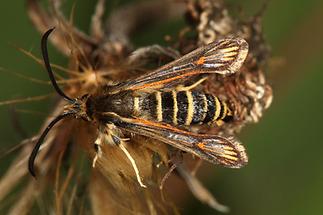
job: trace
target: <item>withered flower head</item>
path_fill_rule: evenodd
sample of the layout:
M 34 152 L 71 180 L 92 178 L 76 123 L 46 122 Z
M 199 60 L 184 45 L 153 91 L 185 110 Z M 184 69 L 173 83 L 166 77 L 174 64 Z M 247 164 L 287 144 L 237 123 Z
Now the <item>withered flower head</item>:
M 248 21 L 240 21 L 230 16 L 224 2 L 210 0 L 188 1 L 182 4 L 170 1 L 152 1 L 126 6 L 112 13 L 106 23 L 102 22 L 105 7 L 104 0 L 99 0 L 91 20 L 90 36 L 83 33 L 63 16 L 60 1 L 51 1 L 51 13 L 44 10 L 37 0 L 27 0 L 28 12 L 33 23 L 40 32 L 46 32 L 42 41 L 44 62 L 55 90 L 62 98 L 55 106 L 50 116 L 60 116 L 54 120 L 49 116 L 39 134 L 25 141 L 27 143 L 0 181 L 0 202 L 25 178 L 24 186 L 19 190 L 21 194 L 9 210 L 13 214 L 30 212 L 37 201 L 41 210 L 52 210 L 58 214 L 72 213 L 111 214 L 162 214 L 177 213 L 177 208 L 172 204 L 167 192 L 172 185 L 166 186 L 165 182 L 173 171 L 186 182 L 190 190 L 199 200 L 220 211 L 226 212 L 228 208 L 218 203 L 212 195 L 196 178 L 195 173 L 201 161 L 206 160 L 226 167 L 239 168 L 245 165 L 248 160 L 245 149 L 234 135 L 248 122 L 258 122 L 264 110 L 268 108 L 272 99 L 271 87 L 265 82 L 264 67 L 268 57 L 268 47 L 263 39 L 261 27 L 261 15 L 257 15 Z M 134 49 L 130 38 L 136 30 L 148 24 L 153 24 L 164 18 L 171 18 L 186 10 L 188 26 L 180 31 L 171 48 L 156 45 Z M 70 60 L 67 70 L 70 76 L 63 87 L 57 84 L 49 62 L 46 43 L 51 30 L 55 26 L 55 31 L 49 38 L 56 48 Z M 29 156 L 29 170 L 34 176 L 37 172 L 37 180 L 29 176 L 26 168 Z M 56 192 L 52 195 L 45 195 L 52 189 Z M 36 148 L 29 155 L 36 141 Z

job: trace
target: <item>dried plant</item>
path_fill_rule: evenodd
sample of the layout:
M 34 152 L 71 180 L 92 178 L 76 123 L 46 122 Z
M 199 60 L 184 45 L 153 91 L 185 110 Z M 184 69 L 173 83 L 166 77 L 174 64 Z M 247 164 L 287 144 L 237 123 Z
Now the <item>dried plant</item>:
M 231 16 L 223 2 L 219 0 L 191 0 L 180 3 L 173 1 L 149 1 L 127 6 L 113 12 L 106 22 L 102 21 L 104 13 L 105 0 L 98 0 L 91 22 L 89 36 L 74 26 L 72 21 L 66 19 L 61 10 L 61 0 L 50 0 L 50 12 L 43 9 L 37 0 L 27 0 L 27 8 L 30 18 L 37 29 L 42 33 L 55 26 L 55 32 L 50 38 L 55 47 L 70 60 L 68 68 L 63 68 L 53 65 L 56 70 L 61 70 L 69 75 L 68 79 L 57 81 L 63 84 L 65 93 L 73 98 L 89 93 L 94 93 L 97 88 L 108 83 L 117 83 L 150 71 L 152 64 L 155 69 L 158 62 L 166 63 L 199 47 L 216 40 L 230 36 L 238 36 L 249 42 L 249 54 L 243 66 L 238 73 L 229 76 L 212 75 L 200 86 L 204 91 L 215 94 L 225 101 L 229 101 L 233 111 L 233 120 L 216 127 L 205 126 L 191 127 L 194 132 L 234 135 L 248 122 L 258 122 L 264 112 L 270 105 L 272 98 L 271 88 L 266 82 L 264 70 L 268 57 L 269 48 L 262 37 L 261 13 L 244 22 Z M 38 135 L 24 141 L 25 145 L 0 181 L 0 202 L 4 202 L 9 198 L 15 198 L 14 203 L 8 209 L 9 214 L 27 214 L 31 212 L 63 214 L 107 214 L 150 214 L 159 214 L 180 213 L 162 188 L 166 179 L 173 171 L 186 182 L 190 190 L 199 200 L 220 211 L 226 212 L 228 208 L 218 203 L 212 195 L 197 179 L 193 170 L 188 169 L 186 162 L 191 163 L 191 156 L 184 156 L 184 162 L 180 150 L 172 148 L 159 141 L 137 135 L 131 135 L 126 150 L 134 161 L 135 165 L 124 151 L 117 147 L 104 145 L 93 169 L 92 162 L 96 153 L 93 143 L 97 140 L 98 132 L 96 126 L 80 120 L 67 119 L 55 126 L 46 137 L 36 161 L 38 172 L 37 181 L 28 175 L 27 160 Z M 180 31 L 177 38 L 172 38 L 172 47 L 162 47 L 158 45 L 134 49 L 131 40 L 133 33 L 144 26 L 177 16 L 185 11 L 188 25 Z M 63 110 L 65 101 L 58 101 L 52 112 L 45 122 L 41 132 L 55 115 L 59 115 Z M 10 194 L 18 187 L 19 195 Z M 146 184 L 147 188 L 142 188 L 138 182 Z M 150 53 L 145 56 L 137 53 Z M 144 20 L 141 14 L 145 14 Z

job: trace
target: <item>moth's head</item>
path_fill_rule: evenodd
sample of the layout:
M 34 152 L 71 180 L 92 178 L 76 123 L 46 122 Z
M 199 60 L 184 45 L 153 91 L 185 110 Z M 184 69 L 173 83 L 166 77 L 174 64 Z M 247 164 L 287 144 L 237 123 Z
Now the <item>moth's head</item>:
M 29 158 L 29 171 L 35 178 L 34 163 L 37 155 L 41 145 L 48 133 L 54 125 L 63 119 L 71 116 L 76 118 L 80 118 L 87 121 L 91 121 L 91 117 L 88 115 L 87 106 L 87 102 L 89 98 L 89 95 L 85 95 L 81 97 L 77 98 L 71 98 L 68 96 L 61 90 L 56 81 L 49 61 L 47 46 L 47 42 L 49 34 L 55 29 L 53 28 L 44 33 L 42 37 L 41 44 L 41 48 L 44 64 L 49 76 L 50 82 L 51 80 L 52 85 L 57 93 L 69 103 L 65 105 L 63 113 L 62 113 L 52 120 L 40 136 Z
M 86 121 L 92 121 L 92 118 L 90 113 L 88 109 L 88 102 L 90 95 L 88 94 L 86 94 L 78 98 L 73 99 L 70 101 L 68 101 L 68 104 L 64 106 L 64 112 L 69 113 L 78 119 L 82 119 Z

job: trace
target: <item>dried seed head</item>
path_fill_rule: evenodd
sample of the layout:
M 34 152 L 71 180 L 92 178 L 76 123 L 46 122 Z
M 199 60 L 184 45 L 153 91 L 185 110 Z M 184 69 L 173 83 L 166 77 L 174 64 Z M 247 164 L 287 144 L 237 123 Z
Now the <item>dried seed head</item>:
M 54 198 L 45 198 L 57 214 L 72 211 L 82 212 L 91 210 L 94 214 L 117 213 L 167 214 L 177 210 L 165 200 L 159 187 L 170 166 L 178 166 L 177 173 L 187 184 L 197 198 L 214 208 L 223 211 L 228 209 L 217 203 L 214 198 L 198 181 L 196 177 L 183 165 L 178 165 L 179 150 L 171 148 L 158 141 L 129 133 L 124 135 L 132 140 L 125 143 L 124 150 L 104 144 L 93 169 L 91 165 L 97 149 L 93 147 L 98 135 L 97 126 L 81 121 L 69 120 L 61 123 L 48 135 L 38 158 L 40 180 L 36 182 L 31 180 L 23 191 L 24 195 L 12 207 L 11 211 L 23 210 L 27 213 L 31 209 L 37 198 L 45 196 L 46 188 L 53 186 L 56 194 Z M 263 38 L 261 27 L 261 17 L 257 16 L 244 23 L 230 16 L 223 1 L 205 0 L 193 1 L 186 1 L 192 30 L 183 30 L 176 44 L 179 52 L 184 54 L 201 45 L 232 35 L 242 37 L 248 41 L 250 49 L 246 62 L 239 72 L 230 76 L 212 75 L 200 87 L 228 102 L 233 113 L 233 120 L 219 127 L 215 127 L 212 132 L 228 134 L 237 133 L 247 122 L 257 122 L 272 101 L 272 91 L 265 78 L 264 67 L 268 57 L 268 47 Z M 65 92 L 73 98 L 88 93 L 93 93 L 101 86 L 107 83 L 112 84 L 134 77 L 150 69 L 152 62 L 168 61 L 179 56 L 178 52 L 171 49 L 165 53 L 148 56 L 142 59 L 130 54 L 133 49 L 128 31 L 121 32 L 110 26 L 108 35 L 102 27 L 103 0 L 99 0 L 91 25 L 91 36 L 86 35 L 65 19 L 61 12 L 60 1 L 51 1 L 52 13 L 45 11 L 36 0 L 27 0 L 29 15 L 36 28 L 42 32 L 56 25 L 56 32 L 51 39 L 56 48 L 69 58 L 70 79 L 66 80 Z M 25 165 L 32 144 L 28 144 L 0 182 L 0 187 L 3 191 L 0 200 L 13 189 L 27 172 Z M 131 24 L 126 29 L 138 29 L 143 22 L 136 22 L 134 17 L 142 16 L 142 11 L 157 11 L 149 16 L 155 17 L 160 7 L 142 5 L 129 7 L 116 12 L 107 23 L 124 13 L 125 10 L 134 14 L 121 22 Z M 63 103 L 59 101 L 54 111 L 55 116 L 62 111 Z M 138 176 L 148 188 L 143 190 L 138 184 Z M 174 5 L 162 1 L 162 5 L 173 9 Z M 210 126 L 201 129 L 191 128 L 197 131 L 210 131 Z M 82 202 L 90 198 L 91 207 Z M 193 38 L 184 32 L 192 32 L 197 36 Z M 130 158 L 124 151 L 130 152 Z M 138 48 L 137 53 L 143 50 Z
M 234 133 L 240 130 L 242 126 L 249 122 L 258 122 L 262 116 L 265 109 L 269 107 L 272 101 L 272 90 L 270 86 L 266 81 L 264 73 L 269 55 L 269 48 L 264 39 L 262 29 L 261 18 L 263 10 L 259 13 L 247 21 L 242 21 L 229 15 L 227 8 L 222 0 L 217 1 L 201 0 L 196 2 L 192 10 L 191 4 L 188 11 L 195 11 L 192 15 L 197 19 L 193 26 L 194 31 L 199 35 L 196 39 L 196 44 L 206 44 L 214 40 L 233 35 L 242 37 L 249 43 L 249 51 L 248 56 L 243 66 L 237 74 L 230 76 L 213 76 L 206 81 L 205 89 L 212 93 L 222 98 L 231 102 L 232 109 L 234 110 L 234 120 L 220 128 L 212 129 L 217 132 Z M 186 45 L 181 44 L 181 47 Z

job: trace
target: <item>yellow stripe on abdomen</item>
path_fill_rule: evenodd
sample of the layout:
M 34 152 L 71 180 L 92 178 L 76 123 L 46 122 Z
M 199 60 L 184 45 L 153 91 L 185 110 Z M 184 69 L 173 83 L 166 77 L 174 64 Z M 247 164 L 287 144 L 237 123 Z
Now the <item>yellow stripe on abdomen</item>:
M 158 122 L 162 121 L 163 117 L 162 108 L 162 101 L 161 92 L 157 92 L 155 93 L 156 101 L 156 113 L 157 121 L 160 121 Z
M 219 99 L 215 96 L 213 96 L 214 100 L 214 106 L 215 110 L 214 117 L 212 121 L 215 121 L 219 119 L 221 110 L 221 103 Z
M 177 97 L 177 93 L 176 91 L 172 91 L 173 103 L 173 124 L 176 125 L 178 124 L 177 119 L 178 108 Z
M 194 112 L 194 106 L 192 92 L 190 91 L 186 91 L 187 100 L 188 104 L 187 111 L 187 115 L 185 123 L 185 125 L 190 125 L 192 121 Z

